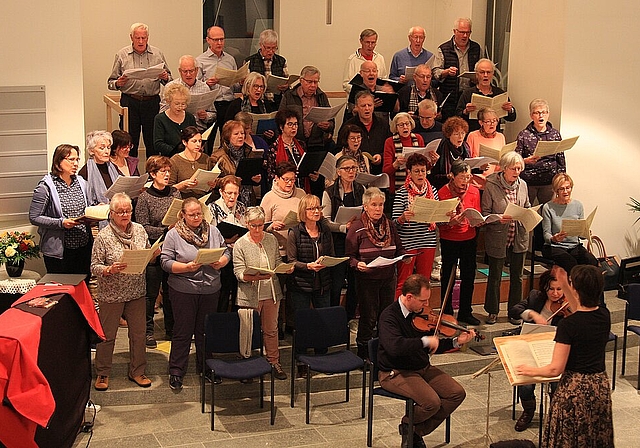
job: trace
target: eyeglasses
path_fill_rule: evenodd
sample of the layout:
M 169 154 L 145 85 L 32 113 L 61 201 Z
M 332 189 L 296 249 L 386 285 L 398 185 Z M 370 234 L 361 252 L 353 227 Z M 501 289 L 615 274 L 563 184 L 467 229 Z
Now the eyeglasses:
M 287 184 L 291 184 L 295 182 L 296 180 L 296 178 L 295 177 L 291 178 L 287 178 L 281 177 L 280 178 L 283 182 Z
M 415 174 L 425 174 L 427 173 L 427 169 L 425 168 L 421 169 L 412 169 L 411 172 Z
M 471 30 L 467 31 L 464 31 L 456 29 L 455 32 L 456 32 L 463 35 L 469 35 L 473 32 Z
M 478 71 L 475 73 L 482 75 L 493 75 L 494 71 L 492 70 L 484 70 L 482 71 Z
M 435 119 L 435 115 L 433 116 L 421 116 L 420 114 L 419 119 L 422 120 L 433 120 Z
M 74 163 L 78 163 L 80 159 L 78 158 L 70 157 L 66 157 L 64 159 L 73 164 Z
M 343 167 L 339 168 L 347 172 L 353 172 L 357 170 L 358 168 L 358 167 L 354 165 L 354 166 Z
M 201 213 L 195 213 L 191 214 L 185 214 L 185 216 L 191 219 L 197 219 L 202 217 L 204 215 Z
M 132 214 L 132 211 L 130 210 L 126 211 L 122 211 L 118 212 L 112 211 L 115 215 L 122 217 L 128 216 Z
M 400 122 L 395 124 L 397 125 L 395 126 L 400 127 L 411 127 L 411 123 L 409 122 Z
M 315 206 L 311 207 L 307 207 L 306 210 L 307 211 L 322 211 L 322 206 Z
M 356 136 L 354 137 L 349 137 L 348 140 L 352 142 L 357 142 L 362 140 L 362 136 Z
M 286 122 L 285 125 L 291 128 L 296 127 L 300 126 L 298 122 Z
M 197 69 L 179 69 L 180 72 L 186 74 L 195 74 L 197 71 Z
M 257 90 L 261 90 L 265 89 L 265 86 L 263 85 L 258 85 L 254 84 L 252 87 L 252 88 Z
M 550 112 L 548 111 L 535 111 L 530 114 L 535 115 L 540 115 L 538 116 L 546 115 Z
M 221 193 L 227 196 L 238 196 L 239 194 L 239 192 L 235 191 L 224 191 Z
M 299 78 L 302 80 L 310 84 L 319 84 L 319 80 L 310 80 L 303 78 Z
M 274 51 L 274 52 L 278 50 L 278 46 L 276 45 L 269 46 L 267 45 L 262 45 L 262 49 L 266 51 Z
M 432 77 L 432 75 L 430 74 L 415 74 L 414 72 L 414 78 L 427 79 L 431 79 Z
M 258 229 L 263 227 L 264 225 L 264 223 L 260 223 L 256 224 L 249 223 L 248 226 L 249 228 L 254 229 Z
M 483 120 L 482 123 L 485 124 L 494 124 L 498 123 L 498 119 L 491 119 L 489 120 Z
M 570 186 L 566 187 L 562 187 L 558 188 L 558 191 L 571 191 L 572 189 L 572 187 Z
M 212 38 L 207 36 L 207 39 L 213 42 L 222 42 L 226 39 L 224 37 L 222 38 Z
M 364 70 L 360 70 L 360 73 L 366 73 L 364 74 L 374 73 L 378 73 L 378 70 L 376 69 L 366 69 Z

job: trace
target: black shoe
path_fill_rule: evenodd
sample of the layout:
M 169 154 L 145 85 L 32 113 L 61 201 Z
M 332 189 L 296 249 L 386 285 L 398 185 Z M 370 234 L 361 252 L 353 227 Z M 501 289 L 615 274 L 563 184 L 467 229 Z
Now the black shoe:
M 154 337 L 153 335 L 147 335 L 146 338 L 146 347 L 154 349 L 157 348 L 157 342 Z
M 421 436 L 414 432 L 413 435 L 413 442 L 411 447 L 409 447 L 409 425 L 406 423 L 401 423 L 399 426 L 399 432 L 402 437 L 401 448 L 427 448 Z
M 279 362 L 274 364 L 272 364 L 274 375 L 275 378 L 279 380 L 286 380 L 287 376 Z
M 182 389 L 183 385 L 183 379 L 181 376 L 175 375 L 170 375 L 169 384 L 170 388 L 175 391 L 179 391 Z
M 476 326 L 480 325 L 480 321 L 472 315 L 470 314 L 468 315 L 458 315 L 458 321 L 465 323 L 471 326 Z
M 213 378 L 212 375 L 212 371 L 208 370 L 204 375 L 206 381 L 210 383 L 213 382 L 213 384 L 218 385 L 222 383 L 223 382 L 222 378 L 218 375 L 213 375 Z

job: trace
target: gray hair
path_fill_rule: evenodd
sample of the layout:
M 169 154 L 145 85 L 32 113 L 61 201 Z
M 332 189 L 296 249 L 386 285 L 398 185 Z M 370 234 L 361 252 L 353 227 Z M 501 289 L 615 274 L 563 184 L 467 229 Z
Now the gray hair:
M 149 29 L 147 25 L 143 23 L 138 22 L 131 25 L 130 30 L 130 35 L 134 35 L 133 34 L 137 29 L 141 29 L 147 32 L 147 34 L 149 33 Z
M 381 197 L 384 201 L 385 195 L 379 188 L 375 187 L 368 187 L 363 194 L 363 198 L 362 199 L 363 205 L 367 205 L 372 200 L 377 197 Z
M 544 107 L 548 112 L 549 110 L 549 105 L 547 101 L 543 99 L 538 98 L 533 100 L 532 100 L 530 104 L 529 105 L 529 113 L 531 114 L 535 108 L 540 107 Z
M 478 60 L 474 66 L 474 71 L 477 71 L 479 65 L 484 62 L 487 62 L 491 64 L 492 70 L 493 71 L 495 72 L 495 64 L 490 59 L 486 58 L 482 58 Z
M 514 151 L 509 151 L 502 156 L 499 162 L 500 168 L 503 170 L 514 166 L 519 163 L 523 170 L 525 166 L 523 158 L 520 154 Z
M 418 108 L 419 110 L 423 110 L 425 111 L 430 110 L 437 114 L 437 110 L 438 106 L 437 105 L 434 101 L 429 99 L 421 100 L 418 104 Z
M 245 223 L 249 224 L 252 221 L 260 221 L 264 222 L 265 218 L 265 212 L 263 208 L 259 206 L 254 206 L 246 208 L 245 217 Z
M 395 134 L 396 133 L 398 132 L 397 127 L 397 123 L 400 118 L 407 118 L 409 121 L 411 125 L 411 129 L 412 131 L 415 127 L 415 121 L 411 115 L 409 113 L 405 112 L 399 112 L 399 113 L 395 115 L 390 124 L 390 128 L 391 132 Z
M 458 29 L 459 24 L 463 22 L 469 24 L 469 28 L 472 28 L 472 20 L 469 18 L 458 17 L 454 22 L 454 29 Z
M 259 43 L 260 45 L 267 44 L 277 44 L 278 40 L 278 33 L 271 29 L 264 29 L 260 34 L 259 39 Z
M 249 95 L 254 84 L 260 79 L 265 87 L 262 91 L 262 95 L 263 97 L 266 90 L 266 79 L 263 75 L 258 72 L 250 72 L 245 79 L 244 83 L 242 87 L 242 93 L 245 97 Z
M 423 27 L 419 26 L 412 26 L 409 30 L 408 35 L 411 36 L 416 31 L 421 31 L 425 36 L 426 38 L 426 31 Z
M 320 75 L 320 72 L 318 68 L 314 66 L 309 65 L 302 68 L 300 73 L 300 77 L 303 78 L 308 75 L 312 76 L 316 74 Z
M 188 61 L 190 61 L 194 63 L 195 66 L 196 64 L 196 69 L 198 68 L 196 62 L 195 58 L 191 55 L 187 54 L 188 55 L 183 55 L 179 58 L 178 65 L 179 66 L 181 66 L 183 62 Z
M 164 88 L 163 93 L 163 98 L 165 102 L 170 103 L 172 102 L 175 95 L 177 94 L 185 96 L 187 103 L 189 103 L 190 99 L 190 92 L 184 85 L 176 83 L 169 83 L 171 84 Z
M 127 194 L 123 192 L 118 193 L 114 194 L 109 203 L 109 207 L 110 211 L 116 211 L 117 207 L 124 205 L 124 206 L 128 205 L 132 209 L 132 203 L 131 199 Z
M 497 119 L 497 113 L 494 109 L 490 108 L 481 108 L 477 113 L 477 117 L 478 121 L 484 121 L 487 116 L 490 115 L 494 115 Z
M 91 131 L 87 134 L 86 139 L 86 149 L 90 156 L 93 156 L 94 149 L 98 146 L 100 142 L 107 141 L 110 147 L 113 143 L 113 140 L 111 134 L 104 130 L 99 130 L 95 131 Z

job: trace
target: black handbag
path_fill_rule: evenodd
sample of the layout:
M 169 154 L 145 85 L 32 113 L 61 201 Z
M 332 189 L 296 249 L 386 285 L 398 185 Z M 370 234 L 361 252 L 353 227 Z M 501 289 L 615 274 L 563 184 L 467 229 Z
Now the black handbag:
M 604 277 L 604 289 L 605 291 L 617 289 L 619 276 L 620 266 L 616 256 L 608 256 L 603 242 L 598 236 L 592 235 L 589 250 L 596 258 L 601 269 L 602 269 Z

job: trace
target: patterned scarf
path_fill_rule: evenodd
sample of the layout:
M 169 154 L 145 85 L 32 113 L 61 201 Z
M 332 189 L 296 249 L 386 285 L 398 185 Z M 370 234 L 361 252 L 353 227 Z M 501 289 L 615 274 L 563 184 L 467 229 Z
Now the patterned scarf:
M 241 111 L 250 113 L 254 113 L 252 107 L 250 100 L 248 96 L 244 96 L 241 105 Z M 264 101 L 261 99 L 257 101 L 257 105 L 260 114 L 264 114 L 267 113 L 266 108 Z
M 372 244 L 377 247 L 382 248 L 390 247 L 391 242 L 391 233 L 389 221 L 384 214 L 380 218 L 377 223 L 374 223 L 366 212 L 362 212 L 361 218 L 367 235 Z
M 202 249 L 208 245 L 209 231 L 209 225 L 204 219 L 201 223 L 199 227 L 193 230 L 188 226 L 183 218 L 178 221 L 175 225 L 175 228 L 177 232 L 186 242 Z
M 432 188 L 429 182 L 425 178 L 425 183 L 421 188 L 416 186 L 412 180 L 410 175 L 405 180 L 404 186 L 407 190 L 408 194 L 409 209 L 411 209 L 416 197 L 422 197 L 428 199 L 435 199 L 434 193 Z M 433 223 L 429 223 L 429 230 L 435 230 L 437 224 Z
M 508 202 L 515 204 L 517 200 L 517 192 L 519 184 L 519 178 L 511 185 L 504 179 L 504 173 L 500 172 L 498 176 L 498 179 L 505 193 Z M 515 239 L 516 225 L 516 221 L 512 220 L 509 224 L 507 235 L 507 247 L 512 246 Z
M 116 237 L 121 243 L 124 249 L 128 250 L 130 249 L 134 249 L 133 244 L 133 227 L 131 223 L 127 224 L 127 229 L 124 231 L 115 224 L 112 219 L 109 219 L 109 225 L 113 233 Z
M 352 156 L 357 160 L 358 166 L 358 172 L 365 173 L 369 174 L 369 167 L 365 158 L 363 155 L 361 150 L 359 149 L 354 152 L 352 152 L 348 147 L 344 147 L 342 151 L 342 155 L 348 155 Z

